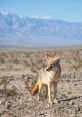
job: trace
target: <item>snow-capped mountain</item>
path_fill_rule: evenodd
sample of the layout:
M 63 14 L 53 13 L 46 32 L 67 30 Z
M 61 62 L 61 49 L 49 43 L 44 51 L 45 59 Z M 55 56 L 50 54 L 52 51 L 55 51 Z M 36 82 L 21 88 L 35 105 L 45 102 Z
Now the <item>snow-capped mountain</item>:
M 31 17 L 31 18 L 9 13 L 0 12 L 0 45 L 11 45 L 28 46 L 47 46 L 64 45 L 77 44 L 81 44 L 82 42 L 82 23 L 77 22 L 68 22 L 60 20 L 57 20 L 50 17 Z

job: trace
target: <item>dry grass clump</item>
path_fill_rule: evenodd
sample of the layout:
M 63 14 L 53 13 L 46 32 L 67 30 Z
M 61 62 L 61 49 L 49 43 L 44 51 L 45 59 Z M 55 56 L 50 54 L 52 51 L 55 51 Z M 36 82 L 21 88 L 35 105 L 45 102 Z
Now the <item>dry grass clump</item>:
M 70 65 L 71 70 L 73 70 L 77 71 L 80 66 L 79 65 L 79 64 L 74 63 Z
M 31 63 L 26 60 L 23 60 L 22 63 L 23 64 L 25 68 L 27 68 L 31 66 Z
M 12 86 L 11 89 L 7 88 L 7 86 L 8 86 L 10 81 L 9 81 L 8 77 L 2 77 L 2 79 L 0 81 L 0 95 L 3 96 L 7 97 L 12 96 L 16 96 L 17 94 L 17 90 L 15 86 Z
M 42 60 L 38 60 L 35 62 L 32 61 L 31 66 L 31 70 L 32 72 L 36 72 L 40 70 L 40 69 L 45 67 L 46 66 L 43 62 Z
M 19 62 L 18 58 L 14 58 L 13 61 L 14 64 L 19 64 Z
M 3 55 L 1 53 L 0 55 L 0 63 L 5 63 L 5 59 Z
M 24 80 L 25 87 L 28 91 L 29 89 L 30 94 L 31 93 L 34 86 L 37 81 L 37 79 L 31 76 L 30 77 L 29 76 L 27 80 Z
M 32 89 L 34 85 L 32 83 L 30 86 L 28 80 L 26 80 L 24 82 L 26 90 L 27 89 L 31 92 Z
M 70 65 L 71 70 L 75 70 L 76 71 L 82 67 L 82 59 L 79 60 L 74 62 L 69 63 L 71 64 Z
M 12 96 L 12 97 L 17 95 L 17 90 L 15 86 L 11 86 L 13 87 L 11 89 L 7 89 L 7 97 Z

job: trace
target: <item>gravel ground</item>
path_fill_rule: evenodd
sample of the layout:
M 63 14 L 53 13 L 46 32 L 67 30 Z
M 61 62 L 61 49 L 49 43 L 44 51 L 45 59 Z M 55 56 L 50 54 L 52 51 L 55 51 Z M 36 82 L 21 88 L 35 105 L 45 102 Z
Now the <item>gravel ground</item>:
M 32 52 L 28 51 L 29 52 L 22 50 L 24 51 L 12 51 L 14 50 L 8 51 L 0 51 L 0 117 L 82 117 L 82 49 L 75 49 L 71 48 L 73 49 L 61 49 L 55 50 L 49 51 L 51 50 L 45 51 L 36 51 Z M 31 91 L 37 79 L 38 73 L 40 69 L 41 68 L 46 66 L 45 52 L 46 53 L 53 53 L 60 56 L 61 60 L 61 64 L 62 72 L 61 79 L 58 84 L 58 91 L 57 93 L 58 103 L 56 104 L 53 103 L 52 106 L 49 107 L 47 106 L 48 102 L 48 98 L 45 98 L 45 95 L 41 95 L 41 100 L 39 101 L 37 101 L 37 95 L 33 97 L 31 94 Z M 53 97 L 52 96 L 52 100 L 53 102 Z M 42 94 L 44 93 L 43 91 Z M 53 96 L 53 91 L 52 94 Z

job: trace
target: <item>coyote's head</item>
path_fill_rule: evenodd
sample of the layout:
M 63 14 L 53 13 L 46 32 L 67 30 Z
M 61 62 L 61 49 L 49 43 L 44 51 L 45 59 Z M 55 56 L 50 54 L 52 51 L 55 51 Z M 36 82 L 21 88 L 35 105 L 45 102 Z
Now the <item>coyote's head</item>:
M 51 71 L 54 67 L 60 63 L 60 58 L 57 56 L 55 56 L 51 54 L 46 54 L 48 66 L 47 67 L 47 71 Z

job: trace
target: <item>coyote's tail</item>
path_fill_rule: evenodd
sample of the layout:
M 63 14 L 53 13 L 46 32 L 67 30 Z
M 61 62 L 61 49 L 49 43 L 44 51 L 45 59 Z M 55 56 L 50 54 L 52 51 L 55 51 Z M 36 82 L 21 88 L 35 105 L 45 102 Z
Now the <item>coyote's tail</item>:
M 32 91 L 32 95 L 34 96 L 37 92 L 38 94 L 39 89 L 39 85 L 36 83 Z

